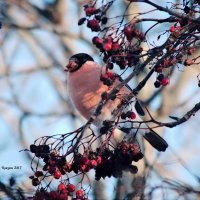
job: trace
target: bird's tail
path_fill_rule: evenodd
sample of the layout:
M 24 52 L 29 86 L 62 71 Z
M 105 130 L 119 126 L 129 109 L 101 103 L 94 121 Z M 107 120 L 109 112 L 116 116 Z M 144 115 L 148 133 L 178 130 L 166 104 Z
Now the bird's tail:
M 153 147 L 159 151 L 165 151 L 167 149 L 168 145 L 166 141 L 154 131 L 153 130 L 149 128 L 144 124 L 146 128 L 146 130 L 138 130 L 136 134 L 138 135 L 138 134 L 143 136 Z M 136 135 L 131 132 L 134 131 L 130 128 L 120 128 L 121 131 L 127 134 L 128 138 L 133 137 L 133 135 Z
M 165 151 L 167 149 L 168 145 L 166 141 L 159 135 L 154 131 L 149 129 L 149 132 L 146 132 L 143 136 L 153 147 L 159 151 Z

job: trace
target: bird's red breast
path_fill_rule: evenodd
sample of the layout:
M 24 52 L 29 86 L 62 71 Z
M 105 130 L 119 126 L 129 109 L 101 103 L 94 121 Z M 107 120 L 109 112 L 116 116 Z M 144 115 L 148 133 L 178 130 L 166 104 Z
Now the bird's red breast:
M 81 68 L 74 73 L 69 73 L 68 78 L 68 86 L 69 94 L 72 100 L 72 101 L 77 109 L 81 114 L 83 116 L 87 119 L 89 119 L 91 115 L 92 115 L 101 99 L 101 94 L 106 91 L 109 92 L 112 88 L 118 84 L 119 84 L 119 80 L 114 82 L 113 86 L 109 87 L 105 85 L 100 81 L 100 77 L 103 69 L 103 67 L 92 61 L 87 61 Z M 121 98 L 116 98 L 114 101 L 110 100 L 107 102 L 102 111 L 95 122 L 94 123 L 98 126 L 102 124 L 102 121 L 106 120 L 110 120 L 114 118 L 116 118 L 112 116 L 112 111 L 120 104 L 121 100 Z M 124 88 L 123 87 L 119 93 L 119 95 L 124 95 L 128 93 L 128 89 Z

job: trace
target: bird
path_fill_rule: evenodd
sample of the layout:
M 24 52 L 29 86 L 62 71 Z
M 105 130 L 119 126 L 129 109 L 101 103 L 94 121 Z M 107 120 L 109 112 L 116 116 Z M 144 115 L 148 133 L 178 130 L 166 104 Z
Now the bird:
M 117 85 L 122 81 L 118 77 L 113 84 L 109 86 L 103 83 L 100 79 L 101 75 L 106 72 L 106 67 L 100 65 L 89 55 L 85 53 L 79 53 L 70 57 L 69 61 L 64 70 L 68 73 L 67 85 L 69 96 L 73 104 L 82 116 L 88 120 L 92 115 L 95 111 L 98 105 L 102 98 L 102 94 L 105 92 L 109 92 Z M 167 142 L 153 130 L 144 123 L 140 123 L 140 127 L 136 128 L 131 126 L 130 124 L 124 123 L 124 127 L 116 127 L 124 132 L 130 137 L 135 137 L 135 135 L 143 136 L 153 147 L 159 151 L 165 151 L 168 146 Z M 102 127 L 104 121 L 115 120 L 119 118 L 120 112 L 115 112 L 121 103 L 122 99 L 132 92 L 128 85 L 124 85 L 117 94 L 117 98 L 113 100 L 109 99 L 103 107 L 99 115 L 95 119 L 92 123 L 97 127 Z M 136 114 L 136 118 L 135 121 L 143 121 L 138 114 Z M 132 110 L 137 113 L 133 106 Z M 121 76 L 116 76 L 117 77 Z

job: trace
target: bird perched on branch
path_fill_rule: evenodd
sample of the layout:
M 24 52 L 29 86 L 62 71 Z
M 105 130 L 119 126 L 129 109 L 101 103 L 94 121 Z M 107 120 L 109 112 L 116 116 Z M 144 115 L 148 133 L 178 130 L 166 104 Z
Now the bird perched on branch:
M 70 97 L 77 110 L 79 111 L 81 115 L 87 119 L 89 119 L 95 111 L 100 102 L 102 98 L 102 94 L 108 93 L 114 88 L 122 82 L 119 77 L 110 71 L 96 63 L 90 55 L 83 53 L 73 55 L 70 59 L 65 69 L 68 73 L 68 89 Z M 130 137 L 137 137 L 142 135 L 151 145 L 159 151 L 165 151 L 168 146 L 165 140 L 161 137 L 154 131 L 145 124 L 136 112 L 135 107 L 131 108 L 132 113 L 136 113 L 135 119 L 131 122 L 123 124 L 123 128 L 122 126 L 116 127 L 126 133 Z M 111 120 L 113 121 L 117 120 L 122 113 L 120 106 L 125 98 L 132 92 L 130 88 L 126 85 L 119 90 L 114 99 L 109 99 L 103 106 L 98 115 L 94 120 L 93 124 L 100 128 L 103 124 L 103 122 Z M 135 127 L 134 121 L 140 121 L 137 125 L 139 127 Z M 106 82 L 106 80 L 110 80 L 111 82 Z M 121 109 L 125 109 L 122 105 Z

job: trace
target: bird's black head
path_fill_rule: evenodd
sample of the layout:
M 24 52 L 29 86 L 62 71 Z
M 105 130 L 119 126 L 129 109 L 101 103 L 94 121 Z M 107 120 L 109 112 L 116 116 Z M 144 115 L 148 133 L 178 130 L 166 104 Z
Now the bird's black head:
M 80 54 L 76 54 L 71 57 L 70 57 L 68 65 L 66 67 L 66 71 L 73 72 L 78 70 L 85 62 L 90 61 L 94 61 L 92 57 L 89 55 L 85 53 L 78 53 Z

